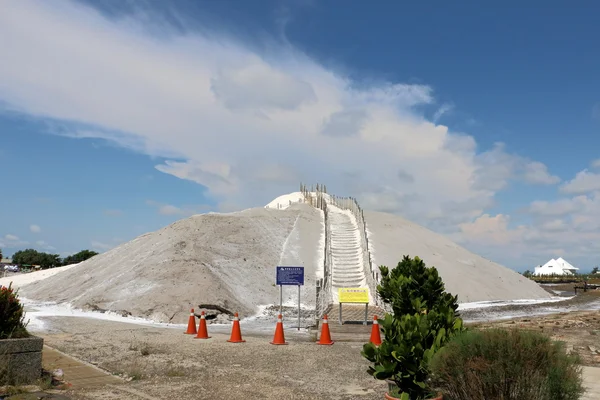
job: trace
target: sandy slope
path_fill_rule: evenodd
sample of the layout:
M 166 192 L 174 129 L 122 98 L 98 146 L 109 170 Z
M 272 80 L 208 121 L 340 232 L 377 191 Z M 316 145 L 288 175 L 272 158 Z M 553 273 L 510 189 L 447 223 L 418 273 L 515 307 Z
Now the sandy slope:
M 299 204 L 284 210 L 252 209 L 230 214 L 208 214 L 194 216 L 177 222 L 155 232 L 144 235 L 83 263 L 77 267 L 23 287 L 21 293 L 23 297 L 30 299 L 72 303 L 76 308 L 91 305 L 110 310 L 125 310 L 136 316 L 145 317 L 161 322 L 186 322 L 190 308 L 200 303 L 217 304 L 246 316 L 255 312 L 258 305 L 278 303 L 279 294 L 275 284 L 275 266 L 283 264 L 302 265 L 306 267 L 306 289 L 313 291 L 304 297 L 314 302 L 314 279 L 318 262 L 322 227 L 320 212 L 307 205 Z M 296 296 L 297 291 L 290 291 L 290 296 Z
M 471 302 L 493 300 L 507 300 L 551 298 L 550 294 L 544 290 L 537 284 L 514 271 L 476 255 L 459 246 L 444 236 L 397 216 L 384 213 L 364 211 L 370 243 L 376 264 L 394 267 L 401 259 L 403 255 L 418 256 L 423 259 L 426 264 L 437 268 L 449 292 L 459 295 L 459 302 Z

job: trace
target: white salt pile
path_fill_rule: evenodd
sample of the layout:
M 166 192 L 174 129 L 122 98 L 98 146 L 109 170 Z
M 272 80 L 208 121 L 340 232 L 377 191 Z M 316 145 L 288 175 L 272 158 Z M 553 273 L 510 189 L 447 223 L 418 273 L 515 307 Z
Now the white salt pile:
M 275 285 L 275 266 L 280 265 L 305 266 L 305 283 L 302 302 L 308 307 L 315 307 L 315 281 L 322 272 L 324 227 L 322 212 L 305 203 L 298 192 L 276 198 L 268 207 L 251 209 L 229 214 L 203 214 L 181 220 L 157 231 L 143 235 L 114 249 L 77 265 L 41 272 L 47 275 L 28 274 L 20 284 L 22 296 L 31 300 L 67 303 L 76 308 L 108 310 L 161 322 L 186 323 L 190 308 L 203 304 L 214 304 L 245 316 L 253 315 L 263 306 L 279 303 L 279 289 Z M 394 215 L 365 211 L 369 240 L 376 265 L 384 264 L 393 267 L 405 254 L 421 257 L 426 263 L 437 267 L 449 291 L 459 295 L 459 302 L 534 299 L 549 299 L 550 295 L 536 284 L 515 272 L 476 255 L 455 244 L 445 237 Z M 296 287 L 285 288 L 285 301 L 296 302 Z

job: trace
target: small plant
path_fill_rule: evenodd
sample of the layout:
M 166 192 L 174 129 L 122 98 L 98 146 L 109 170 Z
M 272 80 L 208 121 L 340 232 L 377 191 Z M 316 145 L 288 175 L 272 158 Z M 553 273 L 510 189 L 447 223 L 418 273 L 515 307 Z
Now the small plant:
M 405 256 L 391 272 L 385 265 L 380 267 L 382 279 L 377 291 L 381 299 L 392 311 L 381 320 L 380 325 L 385 337 L 379 348 L 370 343 L 363 346 L 362 355 L 372 363 L 367 372 L 377 379 L 394 381 L 395 385 L 390 394 L 404 400 L 421 400 L 429 398 L 433 393 L 428 385 L 429 363 L 435 353 L 454 335 L 464 329 L 457 312 L 457 297 L 445 292 L 445 287 L 435 267 L 427 267 L 421 259 Z
M 17 338 L 24 338 L 29 336 L 24 319 L 24 309 L 18 298 L 18 293 L 12 287 L 12 283 L 7 287 L 0 287 L 0 339 Z
M 166 376 L 171 377 L 183 377 L 187 375 L 184 369 L 179 367 L 170 367 L 166 372 Z
M 140 351 L 140 352 L 142 356 L 147 356 L 151 354 L 151 347 L 146 343 L 144 343 L 141 348 Z
M 474 330 L 461 334 L 454 338 L 440 351 L 434 356 L 431 363 L 432 383 L 444 393 L 444 399 L 453 400 L 469 399 L 474 400 L 577 400 L 584 392 L 582 385 L 581 369 L 576 356 L 567 355 L 563 347 L 563 343 L 553 341 L 549 338 L 539 333 L 527 331 L 494 329 L 481 331 Z

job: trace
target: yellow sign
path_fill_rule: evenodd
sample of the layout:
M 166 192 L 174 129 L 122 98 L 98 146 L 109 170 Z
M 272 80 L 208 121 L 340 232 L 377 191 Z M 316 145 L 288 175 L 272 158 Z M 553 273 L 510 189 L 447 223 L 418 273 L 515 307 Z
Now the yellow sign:
M 369 303 L 369 295 L 368 288 L 338 288 L 338 298 L 340 303 Z

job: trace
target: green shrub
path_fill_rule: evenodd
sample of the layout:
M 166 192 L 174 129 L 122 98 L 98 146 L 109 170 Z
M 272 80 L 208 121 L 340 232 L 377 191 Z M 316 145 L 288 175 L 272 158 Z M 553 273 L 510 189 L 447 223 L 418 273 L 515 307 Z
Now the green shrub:
M 29 335 L 26 329 L 26 325 L 24 321 L 24 312 L 23 307 L 19 300 L 17 291 L 13 290 L 12 283 L 7 287 L 1 287 L 0 292 L 0 339 L 13 338 L 19 338 L 28 337 Z
M 391 307 L 392 313 L 387 315 L 379 322 L 385 338 L 379 348 L 370 343 L 363 346 L 362 355 L 374 364 L 369 367 L 368 373 L 377 379 L 389 379 L 395 382 L 398 396 L 403 399 L 418 400 L 429 398 L 432 393 L 428 385 L 429 363 L 434 354 L 455 334 L 463 330 L 462 322 L 456 311 L 458 307 L 457 297 L 445 292 L 444 285 L 435 267 L 426 267 L 423 261 L 416 256 L 413 260 L 406 255 L 391 272 L 385 265 L 380 267 L 382 279 L 377 291 L 382 300 Z
M 481 331 L 471 330 L 455 337 L 433 357 L 430 367 L 432 383 L 444 393 L 444 400 L 578 400 L 583 393 L 581 370 L 577 357 L 567 355 L 561 342 L 556 342 L 541 334 L 527 331 L 494 329 Z

